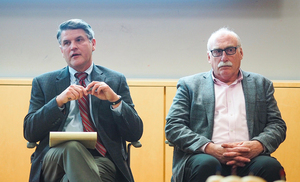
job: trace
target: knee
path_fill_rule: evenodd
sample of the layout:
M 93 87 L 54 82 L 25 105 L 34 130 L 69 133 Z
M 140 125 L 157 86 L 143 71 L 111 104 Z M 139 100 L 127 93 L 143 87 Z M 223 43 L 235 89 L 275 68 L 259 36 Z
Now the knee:
M 260 176 L 264 178 L 268 181 L 274 181 L 283 178 L 285 178 L 284 170 L 282 166 L 279 161 L 278 162 L 275 158 L 268 156 L 260 156 L 255 159 L 255 163 L 250 171 L 251 172 L 256 175 Z
M 210 171 L 214 174 L 221 169 L 221 165 L 219 161 L 214 157 L 209 155 L 204 154 L 200 154 L 200 155 L 204 155 L 202 156 L 196 155 L 190 158 L 189 163 L 189 167 L 190 165 L 192 170 L 193 169 L 195 171 Z
M 81 152 L 83 148 L 85 148 L 80 142 L 76 141 L 69 141 L 64 143 L 63 143 L 61 147 L 64 149 L 64 152 L 68 152 L 72 151 L 73 152 L 77 152 L 75 151 Z
M 191 181 L 189 182 L 196 181 L 206 181 L 206 180 L 209 176 L 214 175 L 219 171 L 221 170 L 221 165 L 219 161 L 215 158 L 212 156 L 205 154 L 195 154 L 197 155 L 193 155 L 187 162 L 185 167 L 184 178 L 185 180 L 183 181 Z
M 282 168 L 281 164 L 274 158 L 269 156 L 259 156 L 256 160 L 256 165 L 252 166 L 258 169 L 263 169 L 267 171 L 272 171 L 276 172 L 281 170 Z

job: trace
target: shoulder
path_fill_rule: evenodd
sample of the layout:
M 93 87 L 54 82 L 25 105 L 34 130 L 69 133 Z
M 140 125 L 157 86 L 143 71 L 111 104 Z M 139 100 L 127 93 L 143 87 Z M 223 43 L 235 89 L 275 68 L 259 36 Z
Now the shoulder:
M 63 74 L 64 72 L 65 74 L 67 70 L 68 72 L 67 67 L 64 67 L 64 68 L 57 70 L 49 72 L 44 73 L 34 78 L 35 79 L 43 79 L 52 78 L 56 79 L 57 76 Z
M 124 76 L 123 74 L 119 72 L 108 68 L 103 66 L 98 65 L 94 65 L 96 66 L 94 67 L 95 71 L 99 72 L 103 72 L 101 73 L 106 75 L 107 75 L 107 74 L 119 76 Z
M 205 81 L 209 81 L 211 78 L 211 72 L 204 72 L 196 74 L 183 77 L 179 79 L 178 84 L 195 85 L 199 85 L 203 82 Z
M 180 78 L 177 84 L 177 92 L 180 93 L 188 94 L 189 95 L 198 94 L 202 91 L 206 90 L 210 90 L 213 89 L 213 82 L 211 74 L 211 72 L 203 72 L 201 73 L 200 73 L 184 77 Z
M 102 66 L 96 65 L 94 65 L 94 68 L 92 72 L 92 80 L 104 81 L 105 82 L 111 87 L 115 86 L 116 87 L 128 87 L 127 85 L 127 81 L 124 75 L 125 74 L 123 74 L 119 72 Z
M 57 70 L 49 72 L 47 72 L 35 77 L 33 80 L 33 84 L 37 83 L 41 84 L 52 85 L 50 84 L 55 84 L 57 79 L 64 78 L 64 77 L 68 77 L 69 75 L 67 67 L 64 67 L 64 68 Z
M 252 81 L 256 83 L 265 83 L 272 84 L 272 81 L 267 78 L 264 76 L 260 74 L 252 72 L 242 71 L 244 79 L 248 81 Z

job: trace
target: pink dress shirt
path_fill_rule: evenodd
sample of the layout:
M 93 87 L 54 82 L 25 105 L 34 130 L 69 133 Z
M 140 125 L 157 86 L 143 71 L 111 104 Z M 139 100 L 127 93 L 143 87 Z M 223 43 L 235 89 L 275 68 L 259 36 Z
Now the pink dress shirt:
M 245 100 L 241 81 L 243 78 L 241 71 L 238 78 L 232 84 L 228 85 L 224 83 L 217 79 L 213 76 L 214 81 L 215 95 L 215 104 L 214 123 L 212 139 L 213 143 L 219 144 L 231 142 L 248 141 L 249 139 L 249 135 L 247 123 L 246 116 Z
M 215 102 L 214 125 L 213 130 L 212 141 L 216 144 L 245 141 L 249 141 L 249 135 L 247 123 L 246 116 L 245 100 L 241 80 L 242 82 L 243 76 L 240 70 L 238 78 L 232 84 L 228 85 L 225 83 L 214 77 L 212 73 L 212 77 L 214 81 L 215 97 Z M 199 148 L 204 152 L 206 147 L 208 143 Z

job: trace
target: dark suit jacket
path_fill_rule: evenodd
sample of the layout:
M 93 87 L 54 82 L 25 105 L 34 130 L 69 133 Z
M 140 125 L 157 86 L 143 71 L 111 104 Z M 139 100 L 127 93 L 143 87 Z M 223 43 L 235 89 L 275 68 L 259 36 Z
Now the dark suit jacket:
M 177 88 L 177 92 L 172 105 L 166 118 L 167 122 L 165 127 L 166 137 L 169 141 L 175 144 L 173 156 L 173 180 L 177 182 L 182 182 L 185 163 L 189 157 L 195 153 L 201 153 L 197 150 L 206 143 L 211 141 L 213 131 L 215 106 L 214 85 L 210 70 L 210 72 L 201 73 L 183 78 L 178 81 Z M 267 154 L 273 153 L 285 139 L 286 135 L 286 125 L 282 118 L 275 99 L 273 95 L 274 89 L 272 82 L 258 74 L 241 71 L 243 75 L 242 85 L 245 98 L 247 123 L 249 131 L 249 138 L 252 140 L 258 140 L 265 146 Z
M 92 81 L 102 81 L 109 85 L 117 94 L 122 96 L 122 105 L 121 116 L 116 115 L 110 108 L 110 103 L 107 101 L 103 101 L 92 95 L 91 101 L 93 106 L 93 115 L 96 125 L 98 133 L 103 143 L 117 168 L 117 173 L 116 180 L 121 182 L 130 181 L 134 181 L 130 170 L 125 162 L 127 157 L 125 141 L 138 141 L 142 135 L 143 129 L 143 125 L 142 121 L 134 109 L 128 86 L 125 78 L 123 74 L 114 71 L 103 67 L 94 65 L 91 75 Z M 41 181 L 41 169 L 44 156 L 49 149 L 49 131 L 61 131 L 64 125 L 69 112 L 70 103 L 66 103 L 64 112 L 60 111 L 56 102 L 56 97 L 70 85 L 70 79 L 68 67 L 62 69 L 44 74 L 33 79 L 29 111 L 24 120 L 24 135 L 25 139 L 31 142 L 39 142 L 39 144 L 31 157 L 32 164 L 31 168 L 30 179 L 31 182 L 36 182 Z

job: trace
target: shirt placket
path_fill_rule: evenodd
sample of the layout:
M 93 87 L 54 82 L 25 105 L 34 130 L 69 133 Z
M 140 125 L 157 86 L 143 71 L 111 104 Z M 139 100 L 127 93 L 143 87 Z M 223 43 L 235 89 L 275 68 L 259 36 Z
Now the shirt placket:
M 236 137 L 236 130 L 235 119 L 234 102 L 234 98 L 232 90 L 232 86 L 228 86 L 227 90 L 226 88 L 226 93 L 228 108 L 228 117 L 229 127 L 229 141 L 234 142 Z

